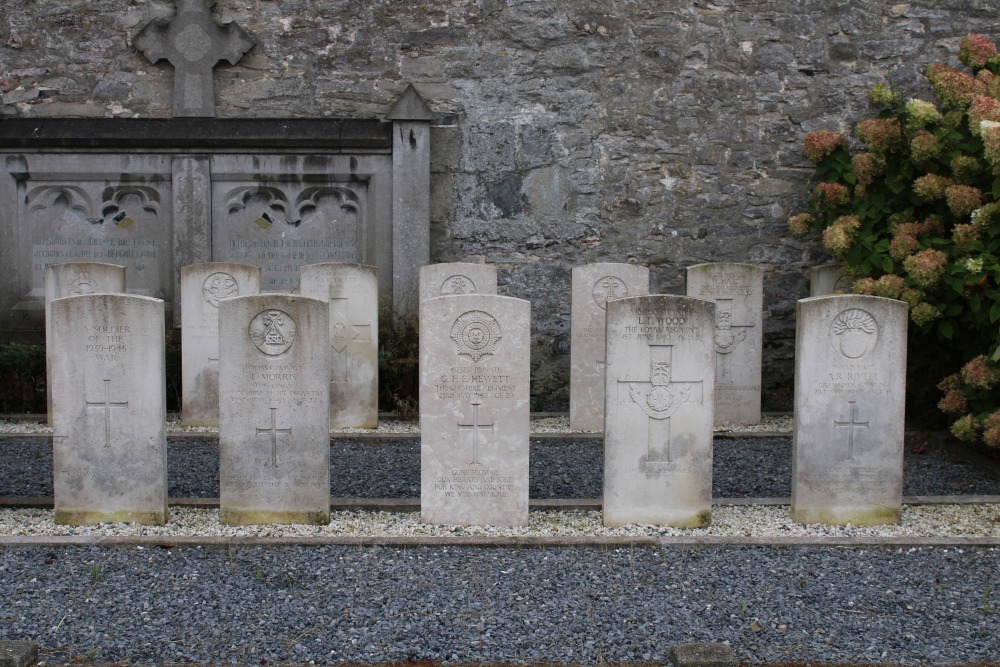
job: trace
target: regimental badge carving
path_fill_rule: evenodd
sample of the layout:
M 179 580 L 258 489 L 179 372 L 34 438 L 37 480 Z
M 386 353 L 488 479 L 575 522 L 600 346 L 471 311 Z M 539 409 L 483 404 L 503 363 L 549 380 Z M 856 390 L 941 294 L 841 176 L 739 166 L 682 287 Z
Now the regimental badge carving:
M 879 338 L 879 327 L 874 317 L 866 311 L 854 308 L 843 311 L 833 321 L 830 332 L 831 341 L 835 349 L 848 359 L 858 359 L 870 353 L 875 347 Z
M 202 291 L 205 301 L 215 308 L 219 308 L 219 303 L 222 299 L 235 297 L 239 295 L 239 285 L 235 278 L 230 274 L 223 272 L 215 272 L 208 276 L 203 285 Z
M 747 336 L 747 326 L 734 327 L 732 323 L 732 313 L 727 311 L 719 311 L 717 315 L 716 328 L 714 342 L 714 348 L 717 353 L 722 354 L 731 354 Z
M 458 355 L 471 357 L 476 363 L 484 356 L 495 354 L 502 337 L 499 325 L 494 317 L 484 311 L 469 311 L 458 318 L 453 325 L 451 331 L 451 338 L 456 343 Z
M 70 295 L 81 295 L 94 293 L 98 290 L 95 283 L 90 277 L 89 272 L 83 271 L 77 274 L 70 287 Z
M 285 312 L 278 310 L 265 310 L 252 319 L 249 326 L 249 335 L 255 346 L 264 354 L 270 356 L 276 356 L 285 352 L 293 345 L 296 334 L 296 324 L 293 318 Z
M 595 301 L 602 310 L 606 308 L 606 304 L 608 300 L 628 296 L 628 289 L 624 280 L 614 276 L 605 276 L 598 280 L 593 287 L 592 294 Z
M 443 281 L 440 291 L 440 295 L 456 295 L 476 293 L 477 291 L 474 282 L 466 276 L 460 275 L 456 275 L 450 277 Z

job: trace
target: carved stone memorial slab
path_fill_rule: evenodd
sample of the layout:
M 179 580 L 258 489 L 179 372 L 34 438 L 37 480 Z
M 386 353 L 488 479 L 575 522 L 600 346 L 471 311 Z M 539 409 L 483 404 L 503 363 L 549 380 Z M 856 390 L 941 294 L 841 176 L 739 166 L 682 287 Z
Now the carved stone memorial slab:
M 497 294 L 497 272 L 495 266 L 487 264 L 465 263 L 441 263 L 420 267 L 420 301 L 439 296 L 470 294 Z
M 89 525 L 107 522 L 131 522 L 160 525 L 167 522 L 167 470 L 165 424 L 164 305 L 160 299 L 118 294 L 90 294 L 57 299 L 51 302 L 51 347 L 53 390 L 53 438 L 55 522 L 73 525 Z
M 876 297 L 853 295 L 810 298 L 798 301 L 797 310 L 794 431 L 791 511 L 793 520 L 805 523 L 872 525 L 898 523 L 901 516 L 903 465 L 905 378 L 907 343 L 907 306 L 904 302 Z
M 528 523 L 530 302 L 496 295 L 474 294 L 431 298 L 421 303 L 420 324 L 421 498 L 421 521 L 433 524 L 515 526 Z
M 96 262 L 67 262 L 67 263 L 48 265 L 44 271 L 45 305 L 45 335 L 46 349 L 52 349 L 50 304 L 53 300 L 64 297 L 96 293 L 125 293 L 125 270 L 123 266 Z M 46 360 L 48 426 L 52 424 L 52 390 L 51 359 L 47 355 Z
M 180 309 L 174 305 L 182 267 L 211 261 L 260 265 L 262 292 L 287 293 L 298 285 L 300 266 L 325 262 L 348 262 L 379 266 L 379 296 L 392 299 L 397 310 L 416 312 L 419 267 L 429 262 L 429 152 L 431 114 L 417 92 L 410 86 L 386 119 L 143 118 L 12 118 L 0 122 L 0 227 L 11 232 L 0 248 L 0 334 L 42 332 L 44 311 L 43 271 L 48 265 L 76 261 L 108 262 L 126 266 L 128 292 L 164 299 L 169 326 L 181 326 Z M 189 51 L 199 24 L 183 22 L 178 14 L 168 31 L 156 33 L 176 48 L 180 39 Z M 217 48 L 206 41 L 206 53 Z
M 619 526 L 636 523 L 682 527 L 705 527 L 711 522 L 713 432 L 715 304 L 699 299 L 668 295 L 653 295 L 612 300 L 607 303 L 607 352 L 605 424 L 604 525 Z
M 611 299 L 649 294 L 649 271 L 647 267 L 618 263 L 598 263 L 572 268 L 570 401 L 570 429 L 599 432 L 604 429 L 605 337 L 606 304 Z
M 207 263 L 181 267 L 182 349 L 182 425 L 187 426 L 219 426 L 218 382 L 219 360 L 219 304 L 224 299 L 259 294 L 260 269 L 256 266 L 230 263 Z
M 852 287 L 850 278 L 844 274 L 842 265 L 837 263 L 831 263 L 810 268 L 810 297 L 814 297 L 852 293 Z
M 716 426 L 724 426 L 759 423 L 761 418 L 762 323 L 763 297 L 763 269 L 754 265 L 735 263 L 708 263 L 688 267 L 686 273 L 686 295 L 713 301 L 716 305 L 716 320 L 714 338 L 716 357 L 715 404 L 714 421 Z
M 378 428 L 378 269 L 374 266 L 338 263 L 323 263 L 303 266 L 300 273 L 300 294 L 329 301 L 331 374 L 330 379 L 330 428 L 335 430 L 345 428 Z
M 220 359 L 220 520 L 227 525 L 268 524 L 327 524 L 330 518 L 329 423 L 329 322 L 327 302 L 302 296 L 258 295 L 222 300 L 219 311 Z

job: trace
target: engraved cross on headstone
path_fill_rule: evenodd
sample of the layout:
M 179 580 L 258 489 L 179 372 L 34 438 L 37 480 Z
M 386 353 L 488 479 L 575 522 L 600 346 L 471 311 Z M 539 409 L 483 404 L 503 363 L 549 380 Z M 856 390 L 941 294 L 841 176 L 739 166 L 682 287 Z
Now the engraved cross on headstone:
M 483 424 L 479 424 L 479 407 L 482 403 L 477 400 L 473 400 L 471 404 L 473 411 L 473 417 L 472 424 L 457 424 L 458 431 L 471 431 L 473 436 L 473 453 L 472 460 L 469 465 L 478 465 L 479 431 L 488 429 L 490 433 L 495 433 L 495 423 Z
M 111 400 L 110 395 L 110 379 L 104 379 L 104 397 L 103 401 L 86 401 L 85 404 L 88 408 L 103 408 L 105 413 L 105 448 L 111 447 L 111 408 L 127 408 L 129 403 L 125 401 L 116 402 Z
M 270 410 L 271 416 L 271 420 L 270 428 L 266 428 L 256 427 L 256 435 L 270 435 L 271 439 L 271 461 L 270 466 L 278 468 L 277 451 L 277 435 L 292 435 L 292 427 L 279 429 L 276 425 L 276 414 L 277 408 L 271 406 Z
M 216 0 L 176 0 L 177 13 L 172 19 L 156 19 L 147 23 L 132 41 L 152 64 L 166 58 L 175 68 L 173 112 L 176 117 L 215 117 L 215 100 L 212 69 L 223 59 L 234 65 L 257 43 L 241 27 L 232 22 L 220 25 L 211 17 L 211 9 Z
M 672 382 L 672 345 L 649 345 L 650 371 L 650 380 L 646 382 L 631 380 L 617 380 L 618 392 L 617 403 L 621 405 L 633 403 L 639 406 L 648 417 L 648 429 L 647 462 L 663 461 L 672 463 L 670 427 L 670 418 L 684 404 L 689 402 L 702 403 L 702 381 L 680 382 Z
M 731 355 L 747 337 L 750 329 L 755 327 L 757 323 L 745 324 L 737 324 L 732 322 L 733 299 L 716 299 L 716 326 L 714 336 L 714 348 L 716 352 L 716 381 L 721 382 L 730 381 L 731 365 Z
M 849 437 L 848 448 L 848 457 L 843 460 L 854 461 L 855 435 L 855 428 L 869 428 L 869 419 L 862 422 L 857 421 L 857 406 L 855 400 L 849 400 L 850 410 L 850 416 L 849 421 L 834 421 L 835 427 L 844 427 L 848 428 Z
M 367 324 L 355 324 L 350 322 L 348 315 L 349 298 L 330 298 L 331 346 L 340 354 L 351 342 L 371 342 L 371 326 Z

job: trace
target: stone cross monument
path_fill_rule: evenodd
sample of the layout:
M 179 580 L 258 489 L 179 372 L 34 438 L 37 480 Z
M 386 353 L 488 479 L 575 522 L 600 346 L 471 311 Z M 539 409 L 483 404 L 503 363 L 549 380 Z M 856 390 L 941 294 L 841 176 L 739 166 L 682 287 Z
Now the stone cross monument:
M 149 22 L 135 37 L 134 44 L 153 64 L 165 58 L 175 67 L 173 107 L 175 117 L 215 117 L 215 101 L 212 69 L 223 59 L 234 65 L 257 43 L 236 23 L 219 24 L 211 17 L 211 9 L 216 0 L 176 0 L 177 14 L 171 19 L 157 19 Z

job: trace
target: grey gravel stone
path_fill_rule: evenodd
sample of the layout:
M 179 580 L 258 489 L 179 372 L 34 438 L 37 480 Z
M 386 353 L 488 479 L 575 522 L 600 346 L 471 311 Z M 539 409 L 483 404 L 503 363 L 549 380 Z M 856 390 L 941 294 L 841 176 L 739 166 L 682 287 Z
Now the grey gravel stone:
M 0 551 L 0 624 L 5 634 L 39 642 L 47 664 L 80 660 L 153 664 L 180 662 L 256 664 L 433 661 L 467 664 L 557 662 L 590 665 L 607 662 L 667 662 L 670 647 L 680 643 L 726 642 L 742 662 L 966 663 L 995 661 L 1000 652 L 997 613 L 989 613 L 1000 564 L 1000 550 L 981 548 L 794 548 L 721 546 L 698 548 L 464 548 L 240 547 L 223 548 L 19 548 Z
M 419 498 L 419 439 L 374 441 L 339 438 L 331 441 L 331 496 L 353 498 Z M 787 437 L 756 437 L 752 438 L 716 438 L 714 450 L 713 498 L 790 497 L 791 439 Z M 601 439 L 581 437 L 573 440 L 532 439 L 530 465 L 530 497 L 537 499 L 566 498 L 600 498 L 602 489 L 603 446 Z M 913 438 L 906 444 L 904 495 L 1000 495 L 1000 476 L 974 465 L 949 452 Z M 13 437 L 0 442 L 0 496 L 44 497 L 52 495 L 51 446 L 49 440 L 33 439 L 19 440 Z M 218 449 L 217 440 L 178 438 L 168 441 L 169 496 L 174 497 L 218 497 Z

